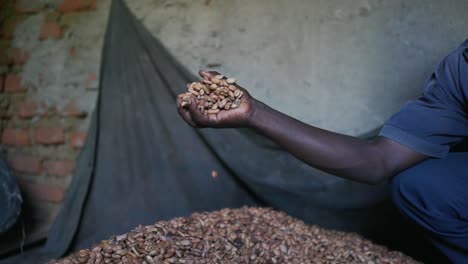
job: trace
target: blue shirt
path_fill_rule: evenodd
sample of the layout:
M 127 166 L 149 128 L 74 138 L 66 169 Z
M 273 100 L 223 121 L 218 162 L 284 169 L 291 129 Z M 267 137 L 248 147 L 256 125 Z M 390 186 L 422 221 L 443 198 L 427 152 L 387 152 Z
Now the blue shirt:
M 433 157 L 444 158 L 452 148 L 468 137 L 468 38 L 464 43 L 446 57 L 437 67 L 435 71 L 426 82 L 423 94 L 415 100 L 409 102 L 397 113 L 390 118 L 381 130 L 380 135 L 391 139 L 420 153 Z

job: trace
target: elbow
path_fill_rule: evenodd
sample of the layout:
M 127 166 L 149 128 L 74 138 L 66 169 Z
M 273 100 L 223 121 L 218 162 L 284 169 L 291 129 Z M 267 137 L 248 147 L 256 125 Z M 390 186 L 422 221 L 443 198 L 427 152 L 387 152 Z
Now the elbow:
M 387 174 L 383 173 L 377 173 L 373 175 L 372 175 L 369 177 L 367 177 L 365 183 L 371 185 L 379 185 L 385 182 L 386 182 L 389 177 Z
M 379 185 L 384 183 L 388 181 L 395 173 L 395 171 L 386 164 L 385 160 L 376 163 L 377 166 L 372 170 L 374 172 L 370 174 L 372 175 L 368 175 L 366 183 L 370 185 Z
M 344 171 L 328 171 L 337 176 L 347 179 L 355 181 L 369 185 L 379 185 L 386 182 L 391 176 L 391 172 L 386 170 L 382 168 L 371 167 L 373 168 L 367 167 L 369 168 L 362 169 L 343 172 Z
M 383 150 L 382 143 L 380 140 L 373 140 L 369 141 L 371 148 L 371 153 L 370 157 L 372 157 L 368 163 L 371 165 L 367 168 L 371 171 L 367 178 L 366 183 L 370 185 L 379 185 L 384 183 L 388 181 L 395 173 L 395 169 L 392 165 L 391 159 L 389 157 L 388 152 Z
M 388 181 L 395 173 L 395 172 L 392 168 L 388 166 L 386 161 L 384 160 L 386 159 L 380 159 L 376 161 L 375 161 L 374 165 L 370 168 L 367 169 L 368 174 L 362 179 L 365 179 L 364 183 L 371 185 L 379 185 L 384 183 Z

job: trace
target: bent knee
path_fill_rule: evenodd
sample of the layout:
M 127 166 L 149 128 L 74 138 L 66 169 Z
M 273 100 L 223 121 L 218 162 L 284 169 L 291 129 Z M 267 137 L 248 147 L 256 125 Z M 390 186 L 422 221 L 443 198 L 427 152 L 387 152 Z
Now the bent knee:
M 448 223 L 462 221 L 466 223 L 468 216 L 468 196 L 466 190 L 468 182 L 464 171 L 453 166 L 461 163 L 452 164 L 446 160 L 435 159 L 425 161 L 398 174 L 393 177 L 390 182 L 390 191 L 391 197 L 396 207 L 405 215 L 413 219 L 419 219 L 419 221 L 430 222 L 434 225 L 433 221 Z

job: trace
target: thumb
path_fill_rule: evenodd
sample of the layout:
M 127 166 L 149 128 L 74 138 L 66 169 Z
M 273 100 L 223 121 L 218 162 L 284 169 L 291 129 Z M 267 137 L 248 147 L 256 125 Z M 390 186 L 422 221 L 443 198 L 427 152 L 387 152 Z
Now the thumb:
M 188 108 L 191 113 L 195 113 L 198 112 L 198 106 L 196 100 L 196 99 L 193 95 L 189 97 L 188 104 L 189 102 Z
M 198 108 L 198 105 L 194 96 L 192 96 L 191 98 L 190 96 L 188 108 L 192 119 L 198 127 L 204 127 L 206 126 L 208 121 L 208 117 L 202 114 Z

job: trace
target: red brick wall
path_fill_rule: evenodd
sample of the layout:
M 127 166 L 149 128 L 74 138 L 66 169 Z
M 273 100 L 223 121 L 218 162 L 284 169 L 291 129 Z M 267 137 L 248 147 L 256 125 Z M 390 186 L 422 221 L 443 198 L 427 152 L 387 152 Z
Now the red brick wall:
M 42 41 L 52 39 L 56 40 L 63 38 L 67 28 L 61 18 L 65 15 L 72 14 L 79 15 L 84 12 L 93 12 L 96 7 L 96 0 L 64 0 L 62 4 L 54 7 L 43 4 L 44 1 L 18 0 L 0 0 L 0 67 L 0 96 L 1 144 L 3 152 L 19 182 L 25 201 L 29 208 L 33 208 L 33 213 L 27 214 L 38 221 L 50 223 L 53 219 L 64 198 L 69 183 L 75 167 L 75 161 L 85 141 L 86 133 L 83 129 L 83 125 L 89 117 L 87 111 L 79 108 L 72 98 L 64 103 L 65 107 L 60 107 L 31 99 L 30 93 L 35 92 L 33 87 L 27 87 L 22 80 L 23 68 L 30 58 L 32 51 L 15 48 L 12 40 L 15 36 L 15 27 L 29 16 L 35 15 L 39 12 L 48 12 L 38 38 Z M 96 79 L 96 72 L 81 81 L 85 84 Z M 74 47 L 70 49 L 69 56 L 73 56 L 80 51 Z

